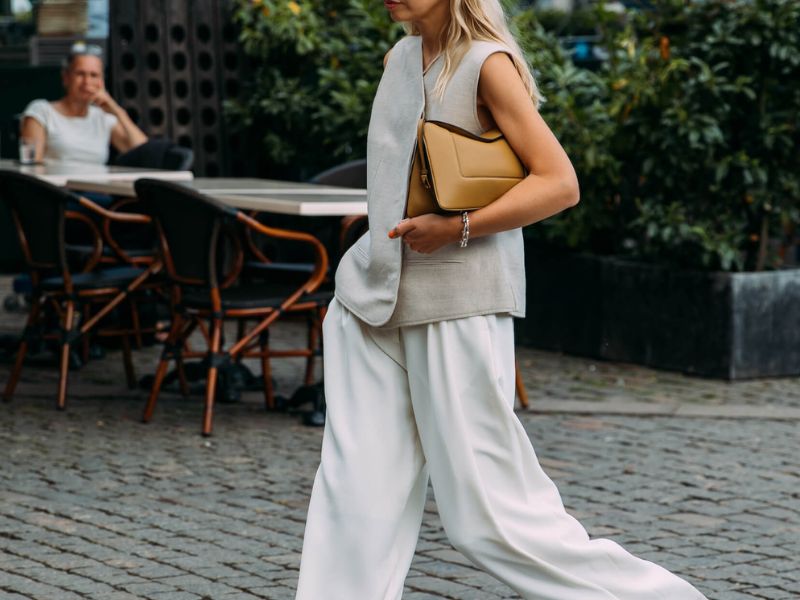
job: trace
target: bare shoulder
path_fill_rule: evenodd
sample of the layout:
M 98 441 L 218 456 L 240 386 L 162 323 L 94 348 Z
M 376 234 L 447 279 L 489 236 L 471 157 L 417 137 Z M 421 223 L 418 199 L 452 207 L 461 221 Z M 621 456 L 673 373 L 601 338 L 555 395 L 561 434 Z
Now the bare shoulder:
M 384 67 L 386 67 L 389 57 L 390 54 L 392 50 L 392 48 L 390 48 L 386 53 L 383 60 Z
M 498 97 L 509 91 L 509 88 L 518 92 L 524 89 L 524 84 L 509 54 L 501 49 L 492 53 L 484 60 L 480 70 L 477 94 L 477 104 L 484 107 L 492 96 Z
M 521 81 L 519 74 L 509 54 L 505 51 L 499 49 L 490 54 L 484 61 L 481 67 L 480 76 L 480 81 L 499 82 L 508 84 L 510 79 L 516 79 Z

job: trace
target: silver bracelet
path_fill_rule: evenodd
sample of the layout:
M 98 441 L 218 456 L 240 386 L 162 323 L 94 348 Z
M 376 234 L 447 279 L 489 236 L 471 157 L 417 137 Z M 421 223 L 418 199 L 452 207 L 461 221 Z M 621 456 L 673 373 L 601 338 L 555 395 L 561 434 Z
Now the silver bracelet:
M 467 246 L 469 238 L 469 217 L 467 211 L 463 211 L 461 214 L 463 223 L 462 234 L 460 245 L 461 249 Z

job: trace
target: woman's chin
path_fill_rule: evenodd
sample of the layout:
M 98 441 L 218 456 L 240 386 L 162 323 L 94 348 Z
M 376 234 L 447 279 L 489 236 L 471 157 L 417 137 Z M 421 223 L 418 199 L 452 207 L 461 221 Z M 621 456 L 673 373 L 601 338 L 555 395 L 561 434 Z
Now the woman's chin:
M 396 22 L 403 22 L 408 20 L 408 15 L 406 15 L 402 7 L 397 7 L 392 10 L 387 11 L 389 12 L 390 19 Z

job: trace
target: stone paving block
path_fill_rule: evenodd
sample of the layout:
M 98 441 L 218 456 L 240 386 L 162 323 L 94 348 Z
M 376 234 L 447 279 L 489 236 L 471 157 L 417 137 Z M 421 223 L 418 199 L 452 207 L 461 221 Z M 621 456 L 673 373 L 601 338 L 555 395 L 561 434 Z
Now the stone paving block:
M 468 567 L 474 567 L 473 563 L 462 554 L 454 549 L 428 550 L 425 549 L 422 544 L 418 544 L 417 549 L 418 553 L 417 556 L 423 553 L 425 557 L 436 559 L 450 563 L 456 563 Z
M 253 575 L 248 576 L 240 573 L 240 576 L 222 578 L 218 580 L 219 582 L 234 588 L 242 590 L 248 590 L 256 588 L 263 587 L 265 583 L 270 580 L 267 573 L 266 575 L 261 577 Z
M 3 589 L 8 592 L 16 593 L 34 598 L 57 598 L 65 600 L 79 600 L 81 596 L 73 592 L 60 587 L 52 586 L 48 584 L 39 582 L 29 578 L 8 573 L 3 574 Z
M 141 567 L 131 570 L 129 573 L 145 580 L 157 580 L 162 578 L 178 576 L 185 573 L 183 571 L 167 564 L 161 564 L 152 562 Z
M 752 594 L 760 598 L 764 598 L 768 600 L 796 600 L 796 596 L 795 594 L 779 588 L 759 587 L 761 588 L 755 588 L 751 590 Z
M 295 588 L 277 585 L 279 586 L 272 586 L 248 590 L 253 594 L 260 598 L 263 598 L 269 600 L 294 600 L 295 592 Z
M 463 593 L 474 590 L 462 584 L 437 577 L 429 576 L 421 577 L 408 577 L 406 580 L 406 587 L 416 590 L 431 593 L 437 593 L 444 597 L 451 597 L 457 593 Z
M 174 586 L 165 584 L 158 581 L 147 581 L 139 583 L 124 583 L 119 586 L 122 589 L 134 595 L 143 596 L 159 593 L 174 593 L 178 589 Z
M 111 568 L 103 565 L 103 566 L 90 567 L 75 569 L 72 573 L 90 578 L 95 580 L 102 581 L 115 588 L 121 589 L 123 584 L 127 584 L 146 583 L 150 580 L 128 572 L 122 569 Z
M 745 591 L 741 592 L 735 591 L 729 591 L 721 593 L 717 598 L 710 599 L 712 600 L 753 600 L 759 597 L 749 593 Z
M 158 581 L 174 588 L 204 596 L 217 597 L 239 591 L 234 588 L 222 583 L 212 581 L 203 577 L 195 575 L 186 574 L 181 576 L 163 578 Z
M 257 596 L 247 592 L 237 592 L 230 594 L 219 597 L 225 600 L 259 600 L 259 596 Z

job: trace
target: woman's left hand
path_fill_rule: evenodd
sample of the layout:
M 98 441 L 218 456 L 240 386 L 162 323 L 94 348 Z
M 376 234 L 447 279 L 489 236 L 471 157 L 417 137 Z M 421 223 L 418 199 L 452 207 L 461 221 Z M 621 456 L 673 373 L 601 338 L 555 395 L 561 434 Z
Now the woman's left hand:
M 447 244 L 460 241 L 462 230 L 462 221 L 460 215 L 441 215 L 432 213 L 401 220 L 388 234 L 390 238 L 401 237 L 403 242 L 414 251 L 422 253 L 432 253 Z

